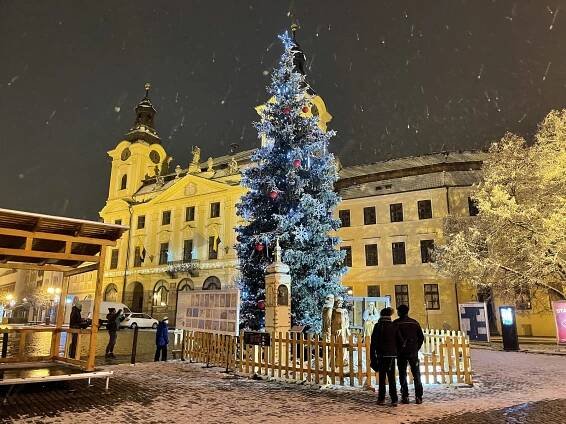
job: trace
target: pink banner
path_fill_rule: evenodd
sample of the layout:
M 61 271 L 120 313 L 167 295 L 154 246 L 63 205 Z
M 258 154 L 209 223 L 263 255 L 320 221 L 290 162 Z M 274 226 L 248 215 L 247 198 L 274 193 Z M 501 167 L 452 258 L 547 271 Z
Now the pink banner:
M 557 338 L 558 344 L 566 344 L 566 301 L 552 301 L 552 307 L 555 319 L 557 334 Z

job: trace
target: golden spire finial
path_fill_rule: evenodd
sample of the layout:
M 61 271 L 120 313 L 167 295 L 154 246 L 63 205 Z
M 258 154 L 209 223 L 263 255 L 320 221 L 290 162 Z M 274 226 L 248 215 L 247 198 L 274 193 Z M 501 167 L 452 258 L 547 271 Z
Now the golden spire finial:
M 151 84 L 148 82 L 146 82 L 144 88 L 145 86 L 146 94 L 146 99 L 149 95 L 149 92 L 151 88 Z

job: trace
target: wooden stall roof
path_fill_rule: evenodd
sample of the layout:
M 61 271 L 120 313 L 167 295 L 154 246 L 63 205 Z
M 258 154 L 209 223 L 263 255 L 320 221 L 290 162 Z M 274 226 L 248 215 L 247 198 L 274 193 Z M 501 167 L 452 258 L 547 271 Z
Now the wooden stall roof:
M 79 266 L 85 263 L 98 263 L 101 250 L 107 246 L 114 246 L 123 233 L 128 230 L 127 226 L 108 224 L 92 221 L 4 209 L 0 209 L 0 267 L 7 268 L 23 268 L 65 271 Z

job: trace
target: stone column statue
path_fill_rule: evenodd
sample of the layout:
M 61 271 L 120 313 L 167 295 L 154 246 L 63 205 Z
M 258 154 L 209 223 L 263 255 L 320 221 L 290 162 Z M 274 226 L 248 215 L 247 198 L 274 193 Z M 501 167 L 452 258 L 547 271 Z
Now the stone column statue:
M 364 312 L 362 317 L 364 322 L 364 336 L 371 336 L 373 329 L 375 325 L 379 319 L 379 313 L 374 302 L 370 302 L 367 308 Z
M 334 301 L 334 295 L 330 294 L 326 296 L 322 311 L 322 336 L 327 340 L 329 340 L 332 333 L 332 320 Z

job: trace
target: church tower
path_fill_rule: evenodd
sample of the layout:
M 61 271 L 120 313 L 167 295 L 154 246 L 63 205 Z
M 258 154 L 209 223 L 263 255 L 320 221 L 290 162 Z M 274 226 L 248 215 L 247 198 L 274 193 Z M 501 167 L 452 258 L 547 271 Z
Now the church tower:
M 309 110 L 306 112 L 302 112 L 305 117 L 319 116 L 319 127 L 326 132 L 328 123 L 332 120 L 332 116 L 328 111 L 322 97 L 316 93 L 312 87 L 307 83 L 307 92 L 309 96 Z M 306 56 L 299 44 L 296 38 L 296 33 L 299 28 L 298 24 L 294 22 L 291 27 L 294 45 L 293 49 L 294 57 L 294 63 L 295 71 L 300 73 L 306 76 L 305 66 L 306 64 Z M 260 105 L 255 108 L 257 113 L 261 116 L 263 110 L 266 105 Z M 268 100 L 268 104 L 275 102 L 275 97 Z M 262 137 L 262 146 L 265 142 L 265 137 Z
M 112 150 L 107 153 L 112 161 L 112 165 L 108 197 L 108 201 L 116 199 L 131 199 L 132 195 L 140 188 L 144 179 L 163 173 L 169 161 L 167 154 L 162 145 L 154 124 L 156 111 L 149 98 L 150 84 L 145 83 L 145 95 L 135 108 L 136 118 L 133 126 L 125 135 L 123 140 Z

